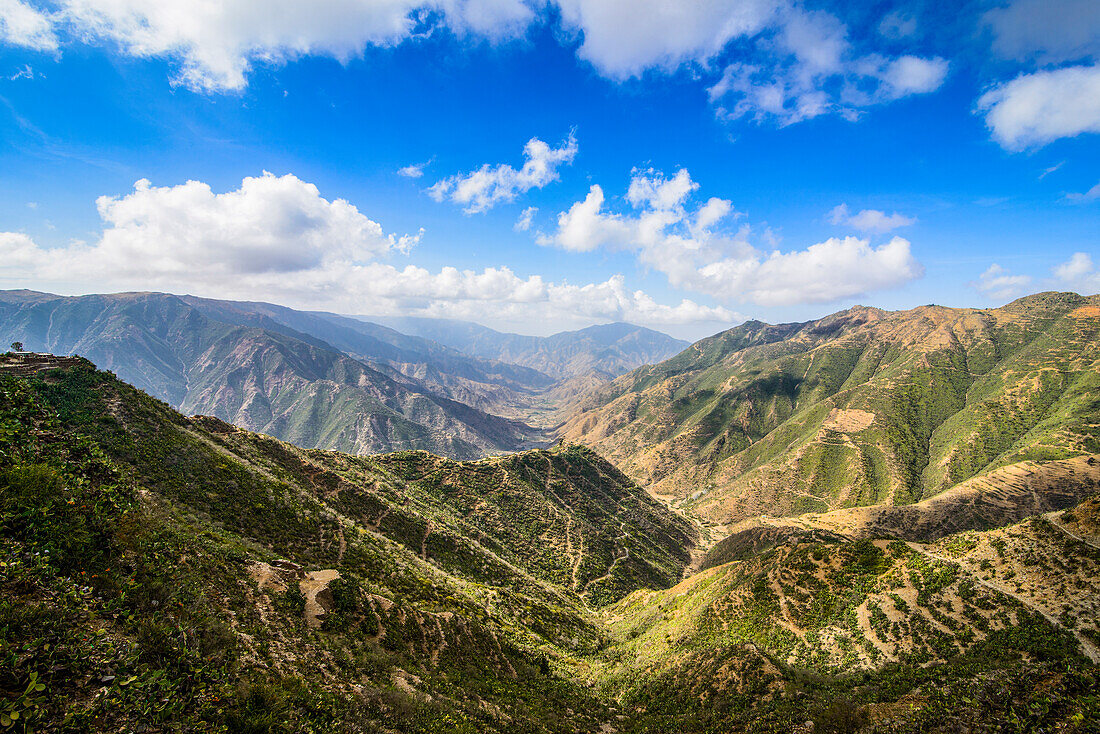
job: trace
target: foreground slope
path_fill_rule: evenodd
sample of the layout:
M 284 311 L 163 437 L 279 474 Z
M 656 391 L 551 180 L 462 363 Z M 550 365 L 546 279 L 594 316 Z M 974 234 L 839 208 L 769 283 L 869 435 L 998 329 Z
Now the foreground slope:
M 1100 551 L 1081 544 L 1040 518 L 1001 530 L 957 535 L 927 546 L 882 540 L 845 541 L 807 535 L 789 540 L 766 552 L 706 570 L 663 592 L 638 591 L 603 612 L 616 641 L 607 651 L 599 676 L 625 708 L 648 712 L 651 730 L 786 730 L 808 719 L 816 724 L 814 731 L 1034 731 L 1093 731 L 1100 709 L 1094 690 L 1099 647 Z M 776 728 L 759 724 L 763 716 Z
M 545 444 L 543 433 L 520 422 L 491 415 L 450 398 L 428 384 L 394 370 L 385 360 L 431 358 L 465 371 L 471 381 L 496 379 L 477 372 L 475 361 L 454 353 L 452 364 L 442 361 L 446 355 L 419 355 L 362 335 L 354 345 L 365 351 L 376 348 L 380 365 L 353 358 L 315 335 L 292 328 L 327 323 L 304 314 L 296 321 L 282 311 L 269 315 L 257 305 L 191 300 L 165 294 L 145 293 L 64 297 L 26 291 L 0 292 L 0 337 L 22 341 L 27 349 L 86 356 L 102 367 L 188 413 L 205 413 L 302 445 L 362 453 L 401 449 L 423 449 L 464 459 Z
M 586 449 L 565 447 L 476 463 L 457 463 L 414 452 L 370 458 L 303 450 L 208 418 L 188 419 L 79 359 L 60 369 L 12 377 L 30 369 L 0 368 L 0 483 L 4 646 L 20 645 L 28 654 L 3 659 L 0 680 L 6 695 L 29 684 L 31 694 L 15 701 L 24 720 L 69 721 L 75 729 L 108 731 L 187 720 L 201 730 L 307 730 L 574 731 L 610 715 L 567 674 L 603 639 L 588 606 L 613 601 L 642 584 L 665 586 L 680 578 L 694 530 Z M 575 706 L 577 714 L 564 724 L 561 712 Z
M 671 360 L 624 375 L 598 393 L 570 419 L 562 435 L 595 448 L 656 493 L 689 505 L 708 522 L 728 523 L 761 514 L 784 515 L 866 505 L 909 503 L 930 497 L 977 475 L 1020 461 L 1061 459 L 1100 451 L 1100 298 L 1047 292 L 1021 299 L 999 309 L 977 310 L 928 306 L 898 313 L 858 307 L 812 322 L 774 326 L 752 322 L 699 342 Z
M 45 371 L 21 358 L 0 371 L 0 723 L 68 731 L 353 732 L 640 732 L 792 731 L 810 721 L 814 731 L 951 732 L 1012 724 L 1018 730 L 1087 732 L 1100 715 L 1094 664 L 1100 553 L 1088 543 L 1100 525 L 1096 501 L 1000 530 L 950 535 L 932 544 L 844 537 L 823 529 L 801 528 L 768 548 L 679 580 L 697 533 L 589 450 L 571 445 L 475 462 L 454 462 L 414 451 L 367 458 L 298 448 L 207 417 L 186 418 L 77 358 Z

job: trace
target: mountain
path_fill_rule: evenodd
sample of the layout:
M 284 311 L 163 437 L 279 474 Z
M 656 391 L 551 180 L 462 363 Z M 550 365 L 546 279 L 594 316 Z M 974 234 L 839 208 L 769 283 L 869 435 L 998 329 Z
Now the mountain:
M 0 662 L 5 729 L 16 715 L 81 731 L 112 731 L 192 725 L 220 731 L 424 731 L 512 731 L 569 731 L 611 719 L 608 707 L 555 671 L 570 670 L 602 643 L 588 607 L 614 601 L 641 585 L 667 585 L 678 579 L 694 541 L 694 529 L 586 448 L 563 447 L 474 462 L 456 462 L 417 452 L 361 457 L 300 448 L 205 417 L 187 418 L 79 358 L 16 359 L 0 365 L 0 552 L 0 621 L 3 648 L 28 651 Z M 559 703 L 575 707 L 568 724 Z
M 427 338 L 473 356 L 529 367 L 561 380 L 578 377 L 594 372 L 613 377 L 643 365 L 661 361 L 683 350 L 689 343 L 653 330 L 625 323 L 615 323 L 592 326 L 581 330 L 560 332 L 547 337 L 528 336 L 499 332 L 475 323 L 457 320 L 410 317 L 385 317 L 365 316 L 358 318 L 392 327 L 402 332 Z
M 444 348 L 389 333 L 387 341 L 346 326 L 340 321 L 259 304 L 235 304 L 148 293 L 64 297 L 26 291 L 0 292 L 0 341 L 22 341 L 29 350 L 83 355 L 135 385 L 188 413 L 205 413 L 302 445 L 363 453 L 397 449 L 425 449 L 462 459 L 529 447 L 545 441 L 543 434 L 523 423 L 489 414 L 452 398 L 435 385 L 450 379 L 454 392 L 497 389 L 513 393 L 550 384 L 550 379 L 531 370 L 481 362 Z M 297 330 L 296 325 L 334 339 L 350 350 L 377 351 L 376 364 L 350 356 L 315 334 Z M 410 366 L 418 359 L 433 366 L 435 379 L 422 381 L 403 373 L 392 365 Z
M 554 379 L 536 370 L 495 360 L 472 357 L 428 339 L 407 335 L 381 325 L 323 312 L 303 312 L 267 303 L 223 301 L 181 295 L 181 299 L 208 317 L 221 322 L 252 326 L 295 334 L 307 334 L 379 370 L 398 381 L 427 387 L 448 398 L 494 414 L 515 417 L 527 414 L 531 403 L 542 392 L 554 384 Z
M 959 309 L 931 306 L 893 313 L 860 306 L 811 322 L 773 326 L 753 321 L 696 343 L 672 359 L 623 375 L 583 402 L 561 433 L 567 440 L 590 445 L 651 491 L 691 510 L 709 523 L 726 524 L 763 514 L 782 516 L 857 506 L 900 505 L 933 497 L 963 481 L 1021 462 L 1063 459 L 1100 452 L 1100 366 L 1095 346 L 1100 335 L 1100 297 L 1044 292 L 995 309 Z
M 941 732 L 993 730 L 1088 732 L 1097 720 L 1100 552 L 1093 545 L 1100 522 L 1100 503 L 1091 498 L 1064 510 L 990 529 L 911 541 L 843 534 L 806 521 L 770 547 L 693 573 L 686 564 L 698 550 L 698 528 L 661 504 L 592 451 L 574 444 L 463 463 L 411 451 L 368 457 L 307 450 L 206 417 L 186 417 L 79 358 L 2 355 L 0 365 L 0 644 L 0 726 L 48 731 L 407 732 Z M 1036 488 L 1044 498 L 1064 496 L 1053 486 Z

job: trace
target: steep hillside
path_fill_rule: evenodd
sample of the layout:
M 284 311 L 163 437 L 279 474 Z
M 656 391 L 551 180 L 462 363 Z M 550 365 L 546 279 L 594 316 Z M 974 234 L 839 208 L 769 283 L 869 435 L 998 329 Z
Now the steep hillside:
M 607 376 L 616 376 L 642 365 L 660 362 L 687 347 L 688 343 L 653 330 L 625 323 L 598 325 L 575 331 L 560 332 L 548 337 L 537 337 L 499 332 L 475 323 L 454 320 L 407 317 L 365 317 L 361 319 L 390 326 L 403 332 L 427 338 L 474 356 L 529 367 L 559 379 L 579 377 L 594 372 Z
M 0 293 L 0 338 L 6 341 L 20 340 L 26 349 L 84 355 L 100 366 L 188 413 L 204 413 L 302 445 L 362 453 L 401 449 L 424 449 L 463 459 L 536 445 L 545 440 L 541 432 L 522 423 L 491 415 L 449 398 L 410 377 L 383 374 L 379 368 L 346 355 L 318 337 L 295 330 L 259 312 L 236 311 L 223 304 L 216 310 L 210 301 L 202 309 L 174 296 L 159 294 L 122 294 L 107 296 L 62 297 L 24 291 Z M 454 354 L 458 365 L 474 370 L 473 360 Z M 401 353 L 389 346 L 387 354 L 397 359 Z
M 554 383 L 554 379 L 536 370 L 503 362 L 473 357 L 424 338 L 407 335 L 381 325 L 323 312 L 304 312 L 266 303 L 224 301 L 182 296 L 182 300 L 213 320 L 240 325 L 247 325 L 294 334 L 307 334 L 385 373 L 399 382 L 428 387 L 445 397 L 494 414 L 518 417 L 528 414 L 531 402 Z
M 995 731 L 1009 725 L 1020 731 L 1091 731 L 1100 712 L 1095 693 L 1100 617 L 1100 551 L 1083 545 L 1039 518 L 1002 530 L 953 536 L 928 546 L 897 541 L 793 538 L 768 551 L 696 574 L 667 591 L 638 591 L 603 612 L 614 638 L 595 677 L 628 711 L 645 712 L 646 731 L 899 731 L 914 732 Z
M 1044 461 L 1100 452 L 1100 352 L 1100 298 L 1048 292 L 1024 298 L 999 309 L 981 310 L 927 306 L 899 313 L 858 307 L 813 322 L 771 326 L 754 321 L 697 343 L 671 360 L 621 376 L 582 405 L 562 431 L 566 439 L 592 446 L 652 492 L 689 507 L 709 522 L 727 523 L 761 514 L 788 515 L 875 504 L 902 504 L 928 498 L 972 477 L 1021 461 Z
M 0 369 L 0 727 L 27 725 L 27 730 L 265 732 L 616 732 L 811 731 L 947 732 L 1010 724 L 1023 731 L 1086 732 L 1100 714 L 1095 665 L 1100 551 L 1073 536 L 1100 524 L 1095 501 L 1000 530 L 952 535 L 930 544 L 846 538 L 821 530 L 796 529 L 770 547 L 679 581 L 697 532 L 590 450 L 570 445 L 471 462 L 455 462 L 415 451 L 368 457 L 299 448 L 207 417 L 188 418 L 75 357 L 49 362 L 9 356 Z
M 81 360 L 69 360 L 63 368 L 32 373 L 20 365 L 0 368 L 0 630 L 3 648 L 24 651 L 0 660 L 0 689 L 12 696 L 3 713 L 32 723 L 65 721 L 77 730 L 111 731 L 189 721 L 203 731 L 566 731 L 597 729 L 612 714 L 572 681 L 583 656 L 595 653 L 602 638 L 587 605 L 614 601 L 643 583 L 664 586 L 680 578 L 694 530 L 589 451 L 571 446 L 473 463 L 457 463 L 417 453 L 364 457 L 305 450 L 207 418 L 188 419 Z
M 808 513 L 792 517 L 763 517 L 746 520 L 721 528 L 730 535 L 709 550 L 707 564 L 714 565 L 739 558 L 751 550 L 757 551 L 784 538 L 807 531 L 822 532 L 834 537 L 861 538 L 896 538 L 909 541 L 933 541 L 954 533 L 971 530 L 987 530 L 1009 525 L 1029 517 L 1073 508 L 1100 491 L 1100 456 L 1088 456 L 1042 463 L 1024 462 L 1000 468 L 966 481 L 929 499 L 907 505 L 885 505 L 838 509 L 824 514 Z M 1079 531 L 1090 537 L 1093 531 L 1081 526 Z

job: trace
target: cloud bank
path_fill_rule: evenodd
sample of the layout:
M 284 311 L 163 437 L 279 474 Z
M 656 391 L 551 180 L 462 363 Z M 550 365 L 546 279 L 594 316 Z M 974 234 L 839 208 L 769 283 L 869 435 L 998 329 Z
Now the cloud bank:
M 553 24 L 559 38 L 604 77 L 618 82 L 652 73 L 671 74 L 687 67 L 709 80 L 711 97 L 724 116 L 790 123 L 834 111 L 852 118 L 861 108 L 937 89 L 949 66 L 943 58 L 859 52 L 848 36 L 848 28 L 834 14 L 806 10 L 790 0 L 736 0 L 732 2 L 669 2 L 662 0 L 315 0 L 305 3 L 292 0 L 195 2 L 188 0 L 57 0 L 57 12 L 45 13 L 20 0 L 0 0 L 0 41 L 51 51 L 59 47 L 59 33 L 67 40 L 107 42 L 122 53 L 135 57 L 171 59 L 176 65 L 174 83 L 208 94 L 243 90 L 256 66 L 283 64 L 305 56 L 325 56 L 344 63 L 363 54 L 366 49 L 391 47 L 445 30 L 457 37 L 498 43 L 524 37 L 531 27 Z M 900 33 L 911 33 L 912 20 L 887 17 L 881 21 Z M 736 45 L 740 61 L 731 64 L 721 59 Z
M 690 196 L 699 188 L 685 168 L 668 177 L 653 170 L 635 171 L 625 198 L 632 210 L 617 212 L 609 209 L 602 186 L 592 185 L 586 197 L 558 215 L 556 232 L 538 234 L 537 243 L 576 252 L 589 252 L 602 248 L 633 253 L 640 264 L 667 275 L 669 284 L 729 301 L 750 302 L 765 306 L 829 302 L 904 284 L 923 275 L 923 268 L 911 254 L 909 241 L 896 237 L 876 247 L 869 240 L 852 237 L 832 238 L 799 251 L 761 251 L 750 243 L 751 227 L 745 224 L 732 231 L 727 225 L 741 217 L 729 200 L 712 197 L 699 206 L 690 206 Z
M 154 289 L 248 300 L 264 300 L 349 313 L 394 313 L 484 319 L 489 312 L 495 320 L 573 326 L 614 319 L 661 325 L 709 323 L 727 325 L 742 319 L 726 307 L 711 307 L 686 299 L 674 304 L 659 303 L 643 291 L 628 289 L 621 274 L 594 284 L 549 283 L 537 274 L 522 278 L 505 266 L 475 271 L 444 267 L 435 272 L 411 265 L 397 267 L 384 259 L 415 247 L 424 232 L 401 236 L 388 232 L 345 199 L 326 200 L 315 186 L 292 175 L 245 177 L 238 189 L 217 194 L 205 183 L 194 181 L 159 188 L 141 179 L 125 197 L 102 197 L 96 202 L 104 229 L 96 243 L 74 243 L 62 248 L 43 248 L 22 232 L 0 232 L 0 280 L 25 287 L 27 281 L 65 292 Z

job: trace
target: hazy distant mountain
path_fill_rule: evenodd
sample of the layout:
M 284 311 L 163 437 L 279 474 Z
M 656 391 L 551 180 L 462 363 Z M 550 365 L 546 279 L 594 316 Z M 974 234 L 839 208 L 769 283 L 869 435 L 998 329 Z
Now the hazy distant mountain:
M 290 323 L 330 336 L 342 336 L 342 343 L 399 363 L 420 349 L 437 382 L 465 383 L 506 390 L 549 384 L 549 379 L 532 371 L 495 364 L 490 375 L 476 361 L 438 346 L 407 344 L 402 348 L 348 328 L 345 332 L 319 317 L 261 304 L 235 304 L 148 293 L 64 297 L 27 291 L 0 292 L 0 342 L 22 341 L 28 350 L 80 355 L 188 413 L 209 414 L 301 445 L 362 453 L 419 448 L 462 459 L 526 447 L 543 438 L 540 432 L 519 422 L 490 415 L 451 398 L 431 385 L 388 367 L 353 358 L 317 336 L 291 327 Z
M 546 337 L 529 336 L 500 332 L 472 322 L 444 319 L 362 316 L 363 320 L 389 326 L 404 333 L 423 337 L 456 349 L 468 355 L 525 366 L 559 379 L 576 377 L 595 371 L 614 377 L 641 366 L 662 361 L 682 351 L 690 343 L 647 328 L 625 323 L 598 325 L 575 331 L 565 331 Z
M 527 406 L 533 393 L 543 390 L 555 382 L 554 378 L 536 370 L 495 360 L 473 357 L 425 338 L 407 335 L 385 326 L 325 312 L 304 312 L 268 303 L 224 301 L 182 295 L 181 299 L 212 319 L 222 322 L 254 326 L 290 334 L 307 334 L 357 359 L 369 362 L 375 368 L 402 383 L 428 387 L 446 397 L 485 411 L 511 417 L 524 412 L 518 406 Z

